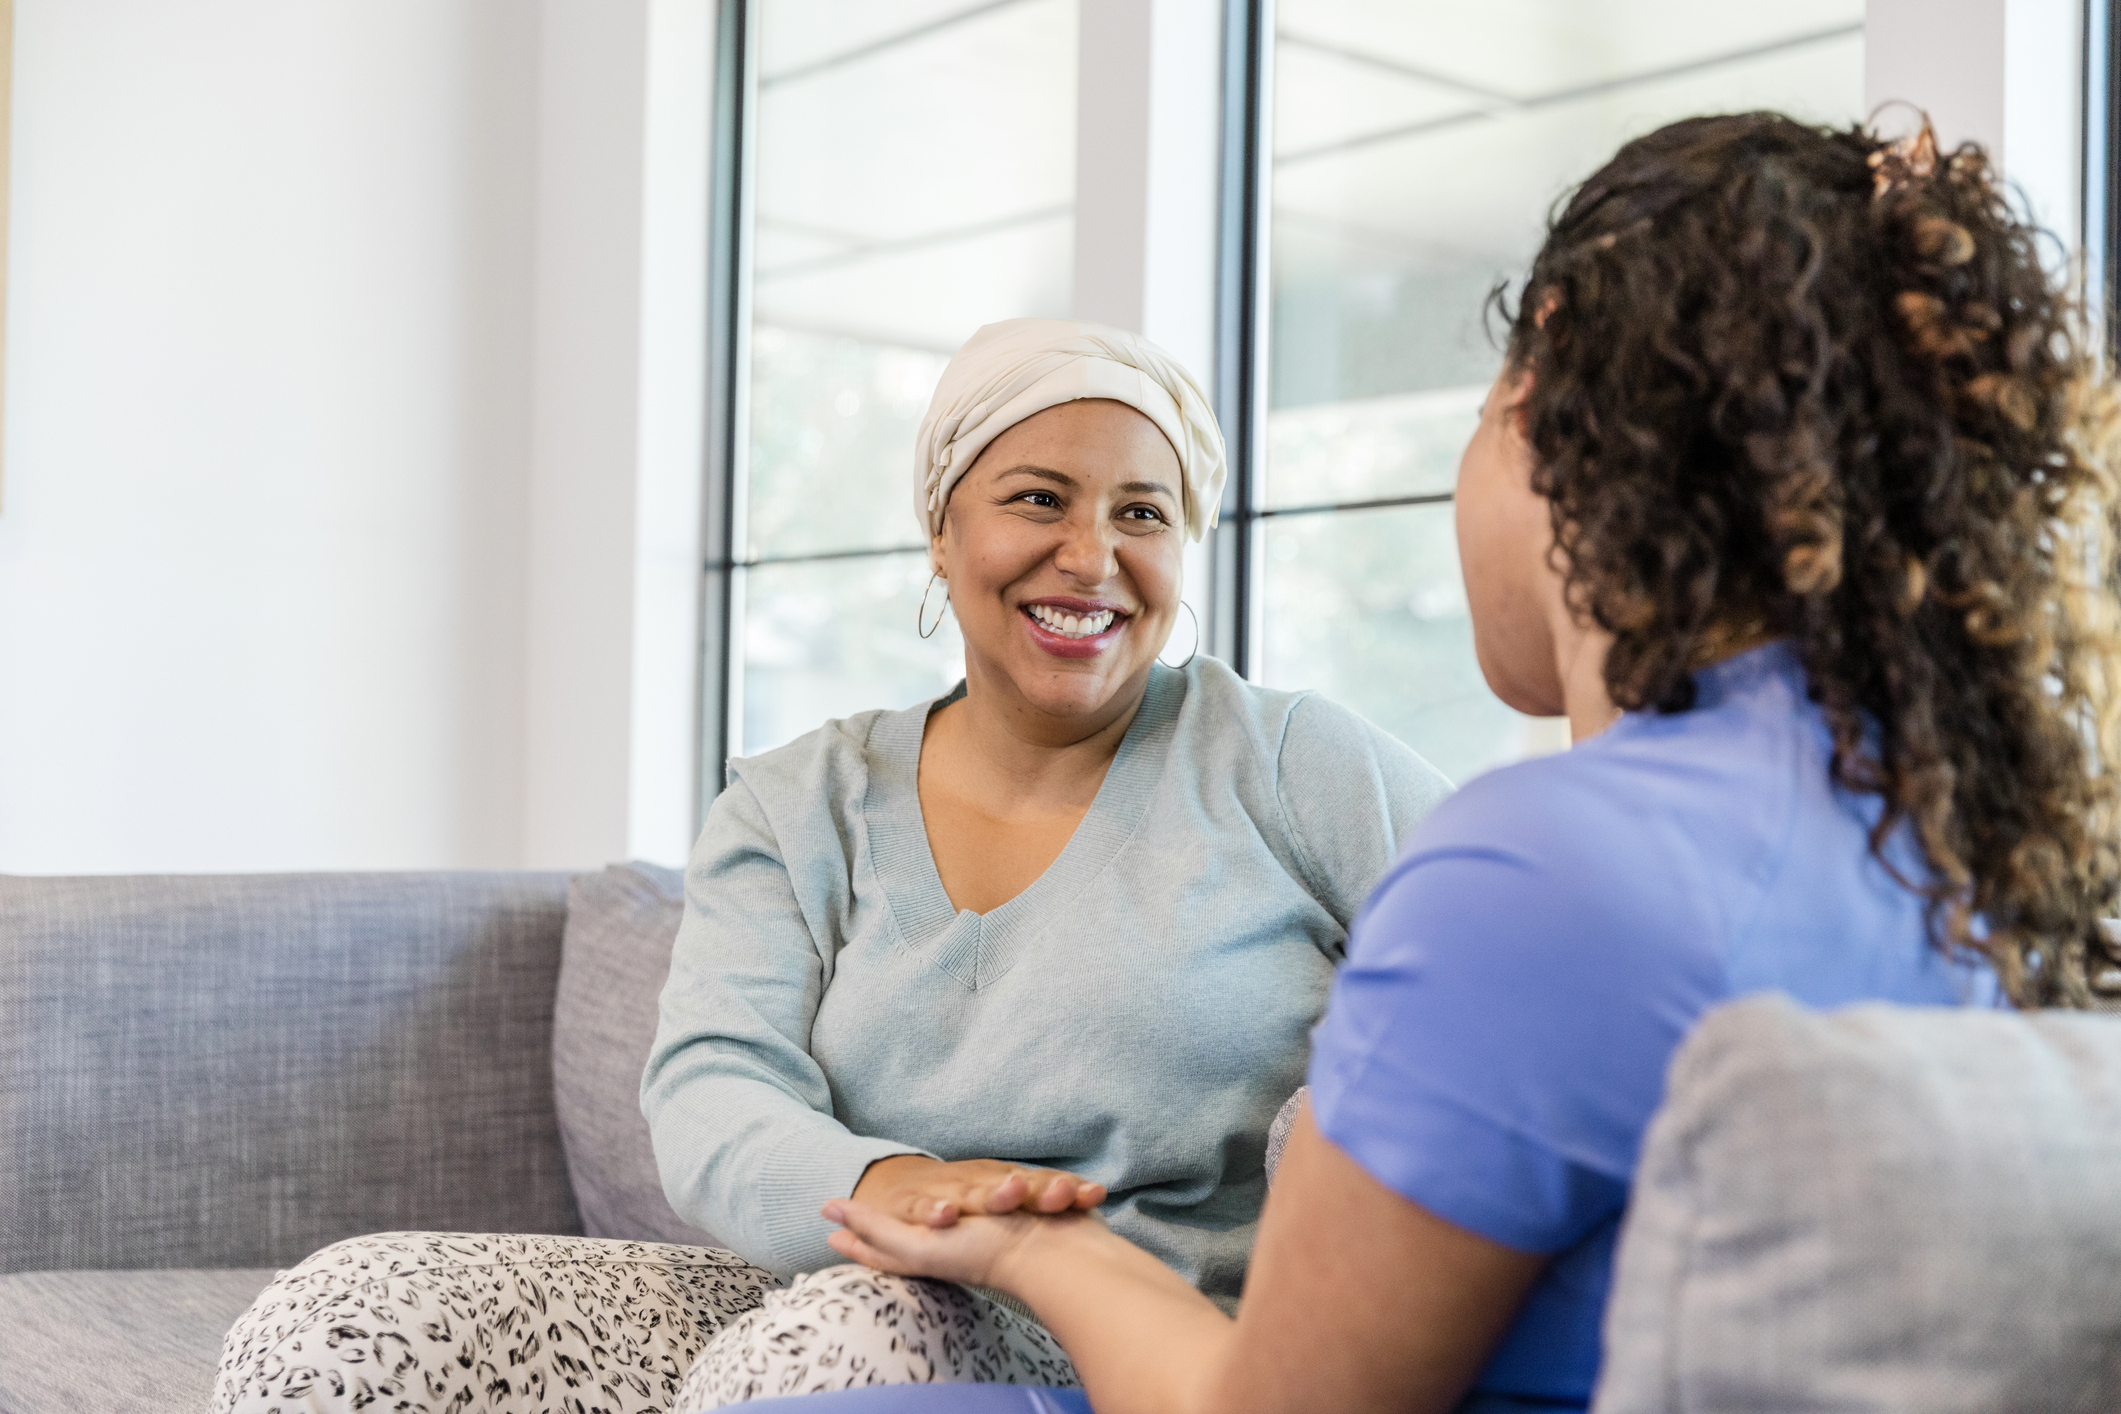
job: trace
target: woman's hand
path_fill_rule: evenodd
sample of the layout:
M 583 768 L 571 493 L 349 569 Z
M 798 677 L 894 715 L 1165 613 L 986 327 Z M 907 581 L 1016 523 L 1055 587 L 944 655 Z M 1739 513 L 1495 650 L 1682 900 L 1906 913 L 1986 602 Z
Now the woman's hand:
M 835 1199 L 823 1206 L 823 1216 L 844 1226 L 827 1240 L 842 1255 L 878 1270 L 1006 1289 L 1011 1267 L 1024 1261 L 1026 1249 L 1088 1229 L 1109 1233 L 1095 1216 L 1075 1209 L 1063 1214 L 1035 1215 L 1018 1210 L 991 1215 L 974 1215 L 945 1227 L 905 1221 L 855 1199 Z
M 1093 1209 L 1108 1196 L 1105 1187 L 1064 1171 L 1026 1168 L 995 1160 L 941 1161 L 915 1155 L 897 1155 L 871 1163 L 851 1195 L 855 1201 L 901 1221 L 936 1228 L 951 1227 L 962 1215 L 990 1215 L 1017 1212 L 1050 1215 Z

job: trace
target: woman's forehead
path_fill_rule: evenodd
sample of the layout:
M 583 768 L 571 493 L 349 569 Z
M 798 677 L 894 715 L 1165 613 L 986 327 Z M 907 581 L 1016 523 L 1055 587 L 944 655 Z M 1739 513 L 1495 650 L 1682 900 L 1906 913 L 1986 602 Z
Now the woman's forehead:
M 1181 469 L 1179 457 L 1160 428 L 1146 415 L 1126 404 L 1106 399 L 1082 399 L 1045 409 L 1008 428 L 984 449 L 971 471 L 975 475 L 999 476 L 1036 468 L 1070 478 L 1078 485 L 1094 481 L 1101 484 L 1116 480 L 1152 482 L 1175 495 Z

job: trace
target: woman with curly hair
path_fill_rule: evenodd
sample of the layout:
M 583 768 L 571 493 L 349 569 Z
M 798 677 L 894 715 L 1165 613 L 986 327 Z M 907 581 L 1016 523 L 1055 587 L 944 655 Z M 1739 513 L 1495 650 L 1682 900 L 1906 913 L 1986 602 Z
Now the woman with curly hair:
M 1704 1011 L 1744 993 L 1778 990 L 1806 1004 L 2085 1005 L 2119 978 L 2098 929 L 2116 894 L 2116 717 L 2111 394 L 2094 379 L 2075 316 L 1981 150 L 1808 127 L 1770 113 L 1681 121 L 1629 144 L 1559 209 L 1509 325 L 1508 358 L 1460 467 L 1457 524 L 1481 667 L 1497 694 L 1521 711 L 1569 717 L 1577 748 L 1477 779 L 1427 819 L 1362 916 L 1314 1046 L 1309 1104 L 1296 1121 L 1235 1322 L 1094 1221 L 979 1216 L 942 1230 L 901 1224 L 858 1202 L 828 1204 L 838 1250 L 876 1266 L 985 1284 L 1026 1300 L 1072 1355 L 1098 1412 L 1582 1408 L 1592 1392 L 1618 1222 L 1669 1058 Z

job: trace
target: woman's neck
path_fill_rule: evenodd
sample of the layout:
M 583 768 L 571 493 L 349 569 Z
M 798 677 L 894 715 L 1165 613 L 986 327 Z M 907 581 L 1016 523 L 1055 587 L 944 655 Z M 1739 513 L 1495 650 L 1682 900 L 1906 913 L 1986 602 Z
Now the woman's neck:
M 1016 694 L 982 682 L 969 672 L 966 696 L 929 715 L 924 737 L 923 764 L 942 766 L 960 790 L 993 797 L 995 815 L 1087 807 L 1096 794 L 1146 694 L 1148 673 L 1092 713 L 1064 717 L 1039 711 Z
M 1556 634 L 1556 664 L 1562 685 L 1565 714 L 1570 724 L 1572 742 L 1581 742 L 1604 732 L 1623 714 L 1608 695 L 1604 673 L 1605 660 L 1612 645 L 1612 635 L 1596 628 L 1571 625 L 1568 632 Z M 1762 621 L 1733 625 L 1714 625 L 1703 635 L 1691 668 L 1696 672 L 1757 648 L 1782 636 Z

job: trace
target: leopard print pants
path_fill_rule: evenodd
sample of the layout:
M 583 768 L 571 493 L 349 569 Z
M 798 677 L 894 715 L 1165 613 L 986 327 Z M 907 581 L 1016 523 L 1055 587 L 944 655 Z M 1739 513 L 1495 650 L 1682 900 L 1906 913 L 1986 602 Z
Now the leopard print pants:
M 787 1287 L 734 1254 L 714 1249 L 553 1236 L 397 1233 L 353 1239 L 327 1247 L 274 1279 L 224 1341 L 212 1414 L 286 1414 L 368 1410 L 423 1414 L 688 1414 L 757 1398 L 883 1384 L 973 1380 L 1077 1388 L 1073 1365 L 1039 1323 L 958 1286 L 843 1267 L 803 1276 Z

